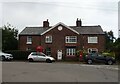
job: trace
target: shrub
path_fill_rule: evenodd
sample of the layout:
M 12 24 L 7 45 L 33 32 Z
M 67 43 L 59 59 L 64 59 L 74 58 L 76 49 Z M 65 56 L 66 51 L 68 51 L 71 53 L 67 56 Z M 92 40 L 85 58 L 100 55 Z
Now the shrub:
M 115 53 L 113 52 L 103 52 L 102 54 L 105 56 L 115 57 Z
M 120 52 L 118 51 L 114 51 L 116 52 L 103 52 L 102 54 L 106 56 L 114 57 L 116 60 L 116 61 L 120 62 Z
M 78 50 L 76 53 L 77 58 L 79 59 L 80 53 L 81 51 L 82 53 L 82 58 L 83 60 L 81 61 L 85 61 L 86 57 L 87 53 L 88 55 L 87 51 L 83 50 Z
M 120 52 L 118 50 L 117 52 L 116 50 L 115 55 L 116 60 L 120 62 Z

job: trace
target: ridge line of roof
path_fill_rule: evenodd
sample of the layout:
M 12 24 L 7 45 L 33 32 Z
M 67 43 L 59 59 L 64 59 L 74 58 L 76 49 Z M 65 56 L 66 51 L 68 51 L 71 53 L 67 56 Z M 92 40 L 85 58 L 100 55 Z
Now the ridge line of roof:
M 61 24 L 62 25 L 74 32 L 78 34 L 80 33 L 78 32 L 72 28 L 68 26 L 61 22 L 58 23 L 47 30 L 44 32 L 40 34 L 42 35 L 48 32 L 57 26 Z
M 27 28 L 50 28 L 54 26 L 45 27 L 41 26 L 40 26 L 38 27 L 24 27 Z M 79 26 L 82 27 L 102 27 L 99 25 L 95 25 L 97 26 Z M 77 26 L 67 26 L 70 27 L 76 27 L 77 29 Z M 79 28 L 79 27 L 78 26 L 78 28 Z

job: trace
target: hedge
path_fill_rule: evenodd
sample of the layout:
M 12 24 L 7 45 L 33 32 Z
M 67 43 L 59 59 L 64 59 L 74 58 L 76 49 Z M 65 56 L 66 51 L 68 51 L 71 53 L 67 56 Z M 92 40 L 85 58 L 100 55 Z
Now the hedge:
M 28 55 L 32 52 L 30 51 L 23 51 L 17 50 L 14 50 L 10 51 L 5 51 L 5 53 L 8 53 L 13 55 L 13 60 L 27 60 Z
M 120 61 L 120 52 L 105 52 L 101 54 L 104 54 L 102 55 L 113 57 L 118 61 Z
M 116 61 L 117 59 L 120 63 L 120 52 L 118 50 L 117 52 L 116 50 L 115 55 Z

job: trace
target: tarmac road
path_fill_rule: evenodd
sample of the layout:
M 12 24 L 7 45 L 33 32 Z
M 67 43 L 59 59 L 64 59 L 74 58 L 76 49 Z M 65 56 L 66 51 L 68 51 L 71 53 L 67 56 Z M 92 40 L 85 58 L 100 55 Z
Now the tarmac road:
M 3 62 L 2 65 L 2 82 L 118 82 L 118 69 L 117 65 L 96 65 L 78 64 L 60 63 L 54 62 L 56 63 L 46 63 L 34 62 L 36 63 L 28 62 Z

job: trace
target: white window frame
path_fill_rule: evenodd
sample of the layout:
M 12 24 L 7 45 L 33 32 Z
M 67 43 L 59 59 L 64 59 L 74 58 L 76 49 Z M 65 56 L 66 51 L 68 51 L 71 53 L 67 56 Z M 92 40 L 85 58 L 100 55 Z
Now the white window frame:
M 46 48 L 46 55 L 51 56 L 51 48 L 49 47 L 50 48 Z
M 67 43 L 77 43 L 77 36 L 66 36 L 65 39 L 66 44 Z M 72 40 L 76 40 L 73 42 L 72 41 Z
M 31 48 L 26 48 L 26 51 L 31 51 Z
M 76 49 L 74 48 L 67 48 L 66 51 L 66 55 L 69 56 L 75 56 L 76 54 Z
M 32 36 L 27 36 L 27 40 L 26 44 L 32 44 Z
M 50 35 L 45 37 L 45 42 L 48 43 L 52 43 L 52 36 Z
M 98 37 L 88 37 L 88 43 L 98 43 Z
M 97 48 L 88 48 L 88 53 L 91 53 L 92 51 L 95 51 L 98 52 L 98 49 Z M 89 50 L 91 50 L 89 51 Z M 91 52 L 90 52 L 91 51 Z

